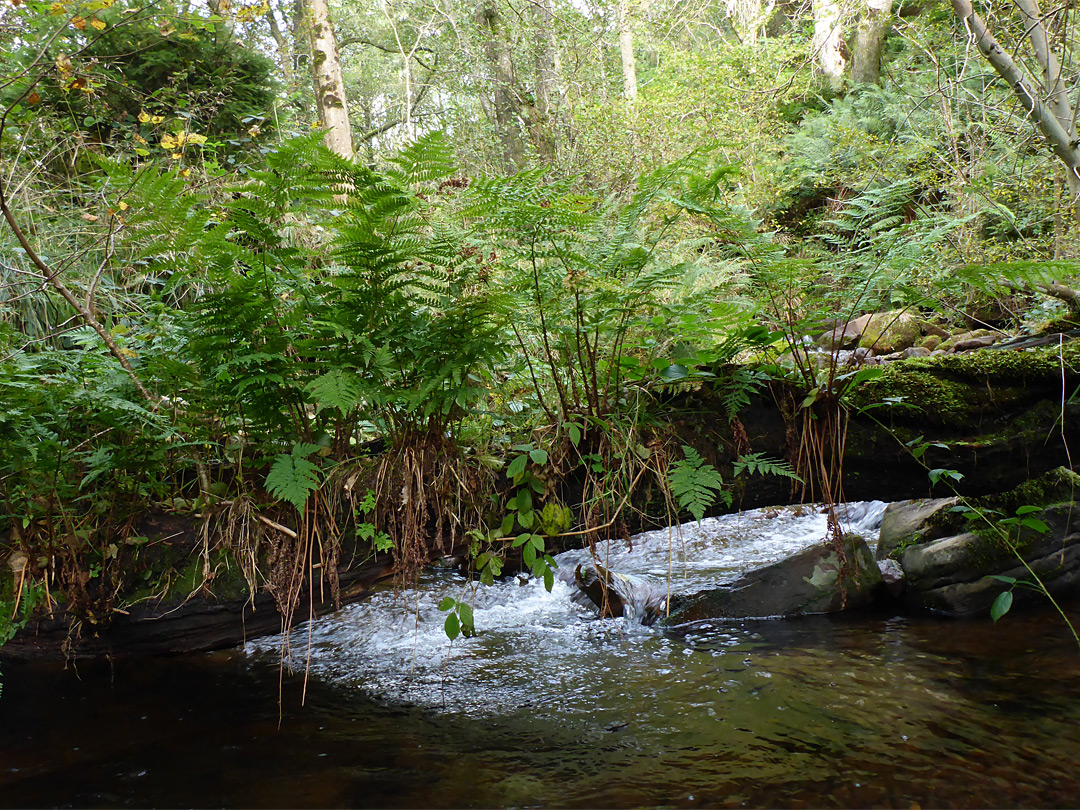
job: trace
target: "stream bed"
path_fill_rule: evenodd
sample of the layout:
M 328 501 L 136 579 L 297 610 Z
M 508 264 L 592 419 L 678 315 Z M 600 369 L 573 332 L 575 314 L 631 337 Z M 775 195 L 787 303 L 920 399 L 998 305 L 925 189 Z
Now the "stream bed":
M 381 589 L 371 598 L 297 629 L 287 642 L 298 671 L 280 674 L 281 637 L 258 640 L 241 649 L 206 655 L 61 667 L 7 663 L 0 674 L 0 807 L 250 807 L 1080 807 L 1080 650 L 1053 610 L 959 622 L 876 613 L 711 623 L 665 630 L 643 627 L 633 616 L 606 620 L 572 601 L 573 586 L 560 579 L 549 594 L 538 581 L 513 578 L 475 591 L 457 572 L 433 571 L 413 589 Z M 821 541 L 826 521 L 815 509 L 783 508 L 728 516 L 603 546 L 597 552 L 607 567 L 651 581 L 657 590 L 691 593 Z M 478 636 L 449 643 L 437 602 L 448 595 L 474 603 Z M 844 523 L 873 539 L 884 504 L 851 504 Z M 580 551 L 558 557 L 564 576 L 586 558 Z

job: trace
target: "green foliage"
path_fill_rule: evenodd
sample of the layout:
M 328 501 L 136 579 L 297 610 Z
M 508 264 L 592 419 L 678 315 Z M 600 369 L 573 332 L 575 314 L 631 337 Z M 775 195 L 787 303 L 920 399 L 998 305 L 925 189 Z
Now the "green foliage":
M 736 477 L 744 474 L 751 475 L 758 474 L 763 476 L 772 475 L 793 479 L 801 483 L 803 479 L 797 475 L 790 463 L 784 460 L 767 458 L 763 453 L 741 455 L 733 464 L 733 472 Z
M 730 422 L 735 420 L 742 409 L 750 404 L 751 396 L 759 390 L 768 379 L 767 375 L 763 372 L 747 366 L 741 365 L 728 369 L 720 381 L 720 397 L 724 412 Z
M 321 471 L 318 465 L 310 460 L 310 456 L 319 450 L 318 446 L 298 443 L 294 445 L 290 454 L 280 454 L 276 457 L 266 478 L 265 485 L 268 492 L 275 497 L 291 503 L 298 511 L 303 512 L 305 504 L 310 494 L 318 488 L 321 480 Z
M 39 604 L 47 598 L 44 585 L 20 577 L 17 593 L 8 594 L 0 592 L 0 648 L 28 624 Z M 0 683 L 0 693 L 2 693 L 2 683 Z M 0 583 L 4 587 L 8 583 Z
M 468 638 L 476 635 L 476 631 L 473 610 L 470 604 L 447 596 L 439 603 L 439 610 L 449 612 L 444 622 L 444 629 L 448 638 L 453 642 L 459 635 Z
M 671 464 L 668 476 L 668 484 L 680 507 L 690 513 L 700 523 L 707 509 L 715 503 L 718 497 L 730 505 L 732 498 L 731 494 L 723 490 L 723 481 L 719 472 L 709 464 L 691 447 L 683 444 L 682 449 L 684 458 Z
M 513 296 L 510 327 L 520 352 L 520 375 L 532 383 L 538 408 L 557 421 L 576 421 L 582 416 L 601 418 L 621 406 L 630 383 L 639 388 L 688 381 L 701 374 L 690 364 L 716 360 L 720 345 L 729 356 L 739 349 L 722 340 L 743 325 L 747 313 L 736 305 L 716 301 L 708 286 L 691 282 L 702 277 L 701 267 L 674 258 L 678 241 L 674 224 L 683 217 L 712 221 L 720 228 L 737 218 L 715 202 L 719 187 L 732 172 L 729 166 L 714 167 L 704 151 L 640 177 L 637 192 L 628 203 L 613 198 L 601 201 L 575 192 L 573 181 L 553 180 L 537 169 L 506 178 L 481 178 L 470 185 L 465 215 L 477 224 L 489 242 L 481 251 L 498 260 L 498 273 Z
M 373 515 L 377 507 L 374 490 L 368 489 L 360 503 L 355 507 L 357 536 L 362 540 L 371 542 L 372 546 L 376 552 L 389 552 L 393 550 L 395 545 L 392 539 L 385 532 L 379 531 L 373 523 L 363 518 Z
M 267 57 L 240 45 L 227 27 L 213 25 L 200 17 L 156 16 L 152 9 L 123 4 L 82 8 L 82 26 L 63 26 L 61 18 L 32 20 L 34 27 L 48 26 L 40 35 L 49 45 L 42 55 L 38 40 L 16 49 L 13 58 L 29 72 L 0 95 L 5 107 L 15 103 L 21 94 L 35 92 L 34 114 L 49 112 L 58 127 L 81 138 L 139 154 L 166 156 L 177 151 L 169 146 L 169 136 L 178 132 L 194 132 L 210 138 L 224 153 L 234 153 L 253 141 L 249 131 L 256 122 L 265 131 L 272 130 L 276 85 L 274 63 Z

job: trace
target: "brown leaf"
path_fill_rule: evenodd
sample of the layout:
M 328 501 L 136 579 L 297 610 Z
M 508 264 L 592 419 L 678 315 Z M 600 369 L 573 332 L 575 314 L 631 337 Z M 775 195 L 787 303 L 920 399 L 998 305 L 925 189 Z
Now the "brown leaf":
M 75 28 L 80 31 L 85 30 L 87 24 L 86 19 L 82 17 L 77 16 L 71 19 L 71 25 Z
M 81 216 L 82 219 L 89 222 L 94 222 L 98 221 L 99 217 L 88 213 L 83 213 Z
M 34 90 L 26 99 L 26 103 L 29 105 L 34 105 L 38 104 L 41 100 L 40 95 Z

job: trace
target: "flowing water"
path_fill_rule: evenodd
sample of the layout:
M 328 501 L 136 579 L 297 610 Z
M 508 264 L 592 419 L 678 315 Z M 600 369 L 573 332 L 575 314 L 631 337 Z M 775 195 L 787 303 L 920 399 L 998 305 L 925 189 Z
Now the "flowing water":
M 573 587 L 558 579 L 549 594 L 537 581 L 513 579 L 476 591 L 457 573 L 430 572 L 415 589 L 379 591 L 369 599 L 297 630 L 289 641 L 295 661 L 310 659 L 305 705 L 300 706 L 303 673 L 283 676 L 279 718 L 277 665 L 282 639 L 267 639 L 227 653 L 89 667 L 63 674 L 41 666 L 5 665 L 0 703 L 0 806 L 706 807 L 711 806 L 1080 807 L 1080 653 L 1059 618 L 1051 611 L 960 623 L 880 614 L 708 623 L 672 630 L 643 627 L 633 616 L 606 620 L 571 600 Z M 815 510 L 776 509 L 720 518 L 599 548 L 608 568 L 639 577 L 657 591 L 693 592 L 821 541 L 826 522 Z M 478 636 L 449 643 L 437 603 L 448 594 L 474 603 Z M 859 503 L 845 514 L 850 527 L 872 537 L 884 505 Z M 585 557 L 580 551 L 558 557 L 564 577 Z

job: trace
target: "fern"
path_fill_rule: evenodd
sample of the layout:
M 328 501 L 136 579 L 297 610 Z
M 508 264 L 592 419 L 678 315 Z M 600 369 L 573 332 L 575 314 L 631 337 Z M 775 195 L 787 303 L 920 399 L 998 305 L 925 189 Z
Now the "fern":
M 741 365 L 735 367 L 724 381 L 720 392 L 721 402 L 729 422 L 736 419 L 740 410 L 749 405 L 751 396 L 762 387 L 768 378 L 764 373 Z
M 1006 295 L 1018 287 L 1030 287 L 1041 291 L 1056 284 L 1067 284 L 1080 278 L 1080 262 L 1073 260 L 1039 261 L 1024 261 L 1002 262 L 963 266 L 954 271 L 954 278 L 992 295 Z
M 720 497 L 729 506 L 732 499 L 731 494 L 723 490 L 723 481 L 719 472 L 709 464 L 691 447 L 683 445 L 682 449 L 684 456 L 683 460 L 672 463 L 668 477 L 668 486 L 681 508 L 689 512 L 700 523 L 707 509 Z
M 747 224 L 714 202 L 717 185 L 731 170 L 707 168 L 711 158 L 701 151 L 643 176 L 630 203 L 614 197 L 602 200 L 576 193 L 576 179 L 551 179 L 541 170 L 526 171 L 509 178 L 480 178 L 469 186 L 464 214 L 490 240 L 481 252 L 497 257 L 499 278 L 513 297 L 513 330 L 521 365 L 519 373 L 536 387 L 540 407 L 552 418 L 557 414 L 603 417 L 621 406 L 628 381 L 659 386 L 693 378 L 680 361 L 694 362 L 730 325 L 745 323 L 746 310 L 733 308 L 724 316 L 690 325 L 683 316 L 709 308 L 710 290 L 687 279 L 699 280 L 705 275 L 699 266 L 680 260 L 675 224 L 680 217 L 710 218 L 729 226 L 738 220 L 742 236 Z
M 306 389 L 320 410 L 327 407 L 335 408 L 344 416 L 361 403 L 363 399 L 363 393 L 360 385 L 349 372 L 341 368 L 335 368 L 317 378 L 307 385 Z
M 289 454 L 281 454 L 277 456 L 266 478 L 265 485 L 268 492 L 276 498 L 290 502 L 297 510 L 302 512 L 310 494 L 319 487 L 321 472 L 319 466 L 307 458 L 319 449 L 316 445 L 297 443 Z
M 774 475 L 789 478 L 802 483 L 801 477 L 797 475 L 793 467 L 787 461 L 768 458 L 762 453 L 742 455 L 733 465 L 733 470 L 736 477 L 745 473 L 749 475 L 759 474 L 763 476 Z

